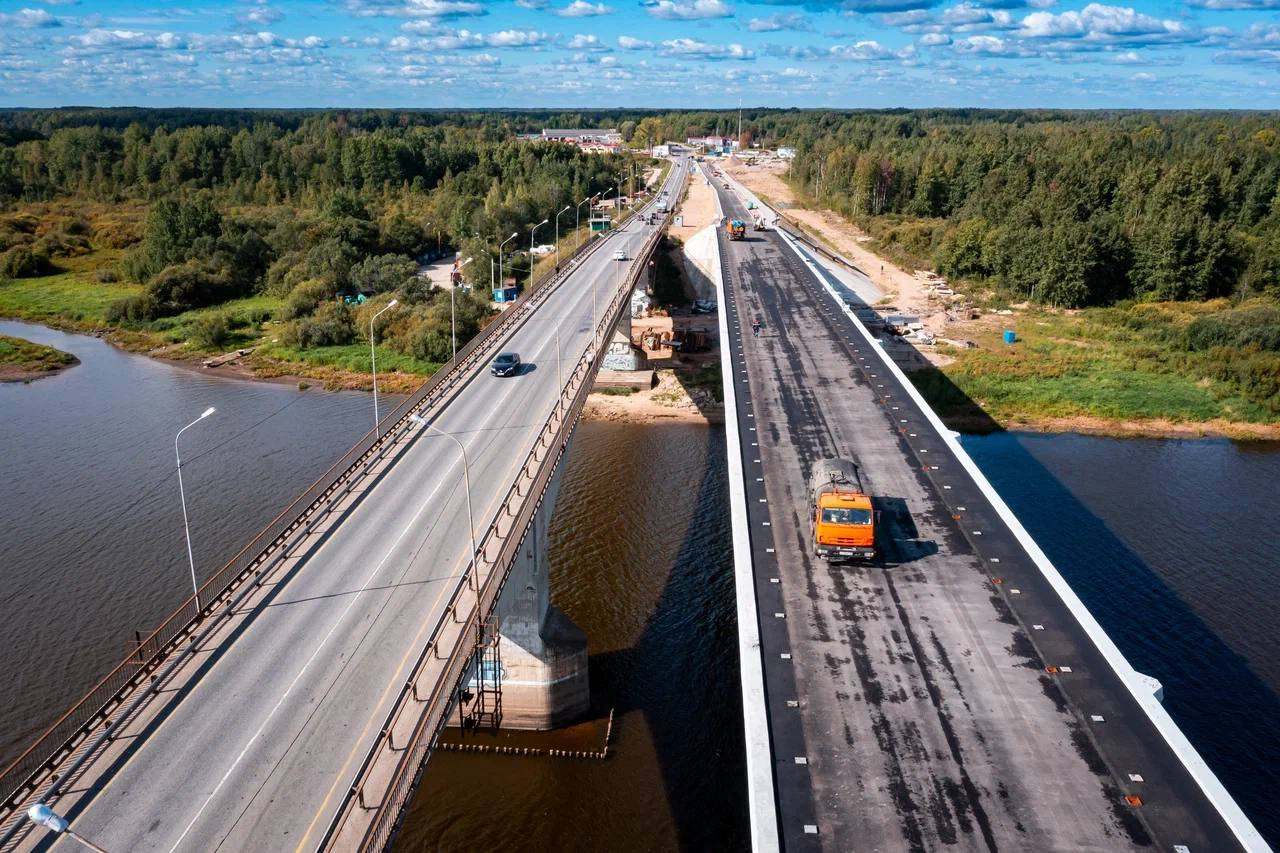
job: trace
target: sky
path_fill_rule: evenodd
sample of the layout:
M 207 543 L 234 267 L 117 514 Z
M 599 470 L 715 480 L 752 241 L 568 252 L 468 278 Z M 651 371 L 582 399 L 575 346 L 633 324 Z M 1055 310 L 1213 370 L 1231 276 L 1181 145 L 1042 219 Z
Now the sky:
M 1280 108 L 1280 0 L 1133 0 L 1132 6 L 1076 0 L 369 0 L 231 0 L 227 2 L 158 2 L 151 0 L 0 0 L 0 106 L 434 107 L 579 108 L 873 107 Z

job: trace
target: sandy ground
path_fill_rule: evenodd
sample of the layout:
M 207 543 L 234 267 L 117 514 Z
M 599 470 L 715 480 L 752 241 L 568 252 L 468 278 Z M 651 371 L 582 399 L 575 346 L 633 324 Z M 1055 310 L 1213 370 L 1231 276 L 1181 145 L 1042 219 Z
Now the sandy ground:
M 677 211 L 677 215 L 683 218 L 681 227 L 671 226 L 668 233 L 686 243 L 689 238 L 708 225 L 718 221 L 714 190 L 695 174 L 687 185 L 688 189 Z
M 762 196 L 762 201 L 774 203 L 785 216 L 798 222 L 862 269 L 886 295 L 878 309 L 918 315 L 935 334 L 945 334 L 946 318 L 940 314 L 944 304 L 924 291 L 924 280 L 871 252 L 864 245 L 870 238 L 854 225 L 843 219 L 840 215 L 828 210 L 817 211 L 796 207 L 796 197 L 780 175 L 785 172 L 786 164 L 780 161 L 768 161 L 749 166 L 730 159 L 719 163 L 730 174 L 754 192 Z
M 0 364 L 0 382 L 30 382 L 42 378 L 56 375 L 80 363 L 76 361 L 74 363 L 46 369 L 29 369 L 13 364 Z
M 693 389 L 699 400 L 695 402 L 680 382 L 673 370 L 658 370 L 658 382 L 656 387 L 639 391 L 626 396 L 594 393 L 589 396 L 582 415 L 587 419 L 620 422 L 645 423 L 723 423 L 723 408 L 712 401 L 705 389 Z

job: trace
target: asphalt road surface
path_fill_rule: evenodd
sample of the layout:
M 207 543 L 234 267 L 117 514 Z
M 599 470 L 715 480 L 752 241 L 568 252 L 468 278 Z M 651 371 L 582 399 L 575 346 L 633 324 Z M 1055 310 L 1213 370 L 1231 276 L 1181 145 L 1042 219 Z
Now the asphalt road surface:
M 313 848 L 341 803 L 363 757 L 468 560 L 469 543 L 461 457 L 449 438 L 423 433 L 310 557 L 277 583 L 230 641 L 201 651 L 199 676 L 163 698 L 163 709 L 140 730 L 129 730 L 130 748 L 109 767 L 91 767 L 85 775 L 94 785 L 67 813 L 73 829 L 109 851 L 275 851 Z M 558 398 L 556 326 L 565 376 L 589 346 L 594 323 L 592 283 L 600 284 L 599 303 L 603 311 L 607 285 L 616 287 L 626 264 L 611 259 L 620 246 L 632 257 L 653 228 L 633 220 L 586 259 L 502 349 L 517 351 L 528 364 L 519 377 L 497 378 L 482 369 L 433 423 L 461 440 L 469 455 L 477 531 L 487 527 Z M 57 850 L 79 849 L 73 840 L 61 840 Z
M 739 407 L 754 554 L 782 833 L 786 848 L 867 851 L 965 850 L 1104 851 L 1188 847 L 1191 853 L 1240 849 L 1226 826 L 950 451 L 819 282 L 816 274 L 775 232 L 748 232 L 746 241 L 722 240 L 731 335 L 728 353 L 742 382 Z M 805 484 L 813 461 L 838 456 L 856 460 L 879 514 L 878 559 L 870 564 L 830 565 L 812 555 Z M 716 183 L 727 216 L 751 219 L 739 201 Z M 759 338 L 749 331 L 755 318 L 764 322 Z M 1142 806 L 1127 804 L 1125 795 L 1141 796 Z

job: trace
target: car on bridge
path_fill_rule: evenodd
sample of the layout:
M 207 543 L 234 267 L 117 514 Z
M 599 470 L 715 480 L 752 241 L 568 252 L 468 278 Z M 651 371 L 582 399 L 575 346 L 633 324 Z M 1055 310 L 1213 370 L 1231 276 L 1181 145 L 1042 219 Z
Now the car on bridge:
M 613 260 L 618 261 L 625 261 L 629 259 L 627 254 L 624 249 L 618 249 L 613 254 Z
M 517 353 L 511 352 L 505 352 L 498 355 L 491 364 L 491 373 L 495 376 L 506 377 L 518 375 L 522 365 L 520 357 Z

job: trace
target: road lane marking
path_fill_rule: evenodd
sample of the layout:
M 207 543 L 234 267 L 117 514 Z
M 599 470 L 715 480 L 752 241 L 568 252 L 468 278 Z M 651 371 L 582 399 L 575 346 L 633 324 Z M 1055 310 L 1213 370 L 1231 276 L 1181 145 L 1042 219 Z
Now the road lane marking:
M 369 574 L 360 588 L 351 599 L 281 696 L 266 718 L 242 749 L 217 785 L 194 815 L 184 831 L 170 849 L 170 853 L 177 850 L 215 796 L 216 796 L 252 746 L 257 740 L 319 654 L 325 649 L 329 640 L 390 557 L 404 537 L 417 522 L 443 484 L 443 480 L 436 487 L 388 549 L 377 565 Z

